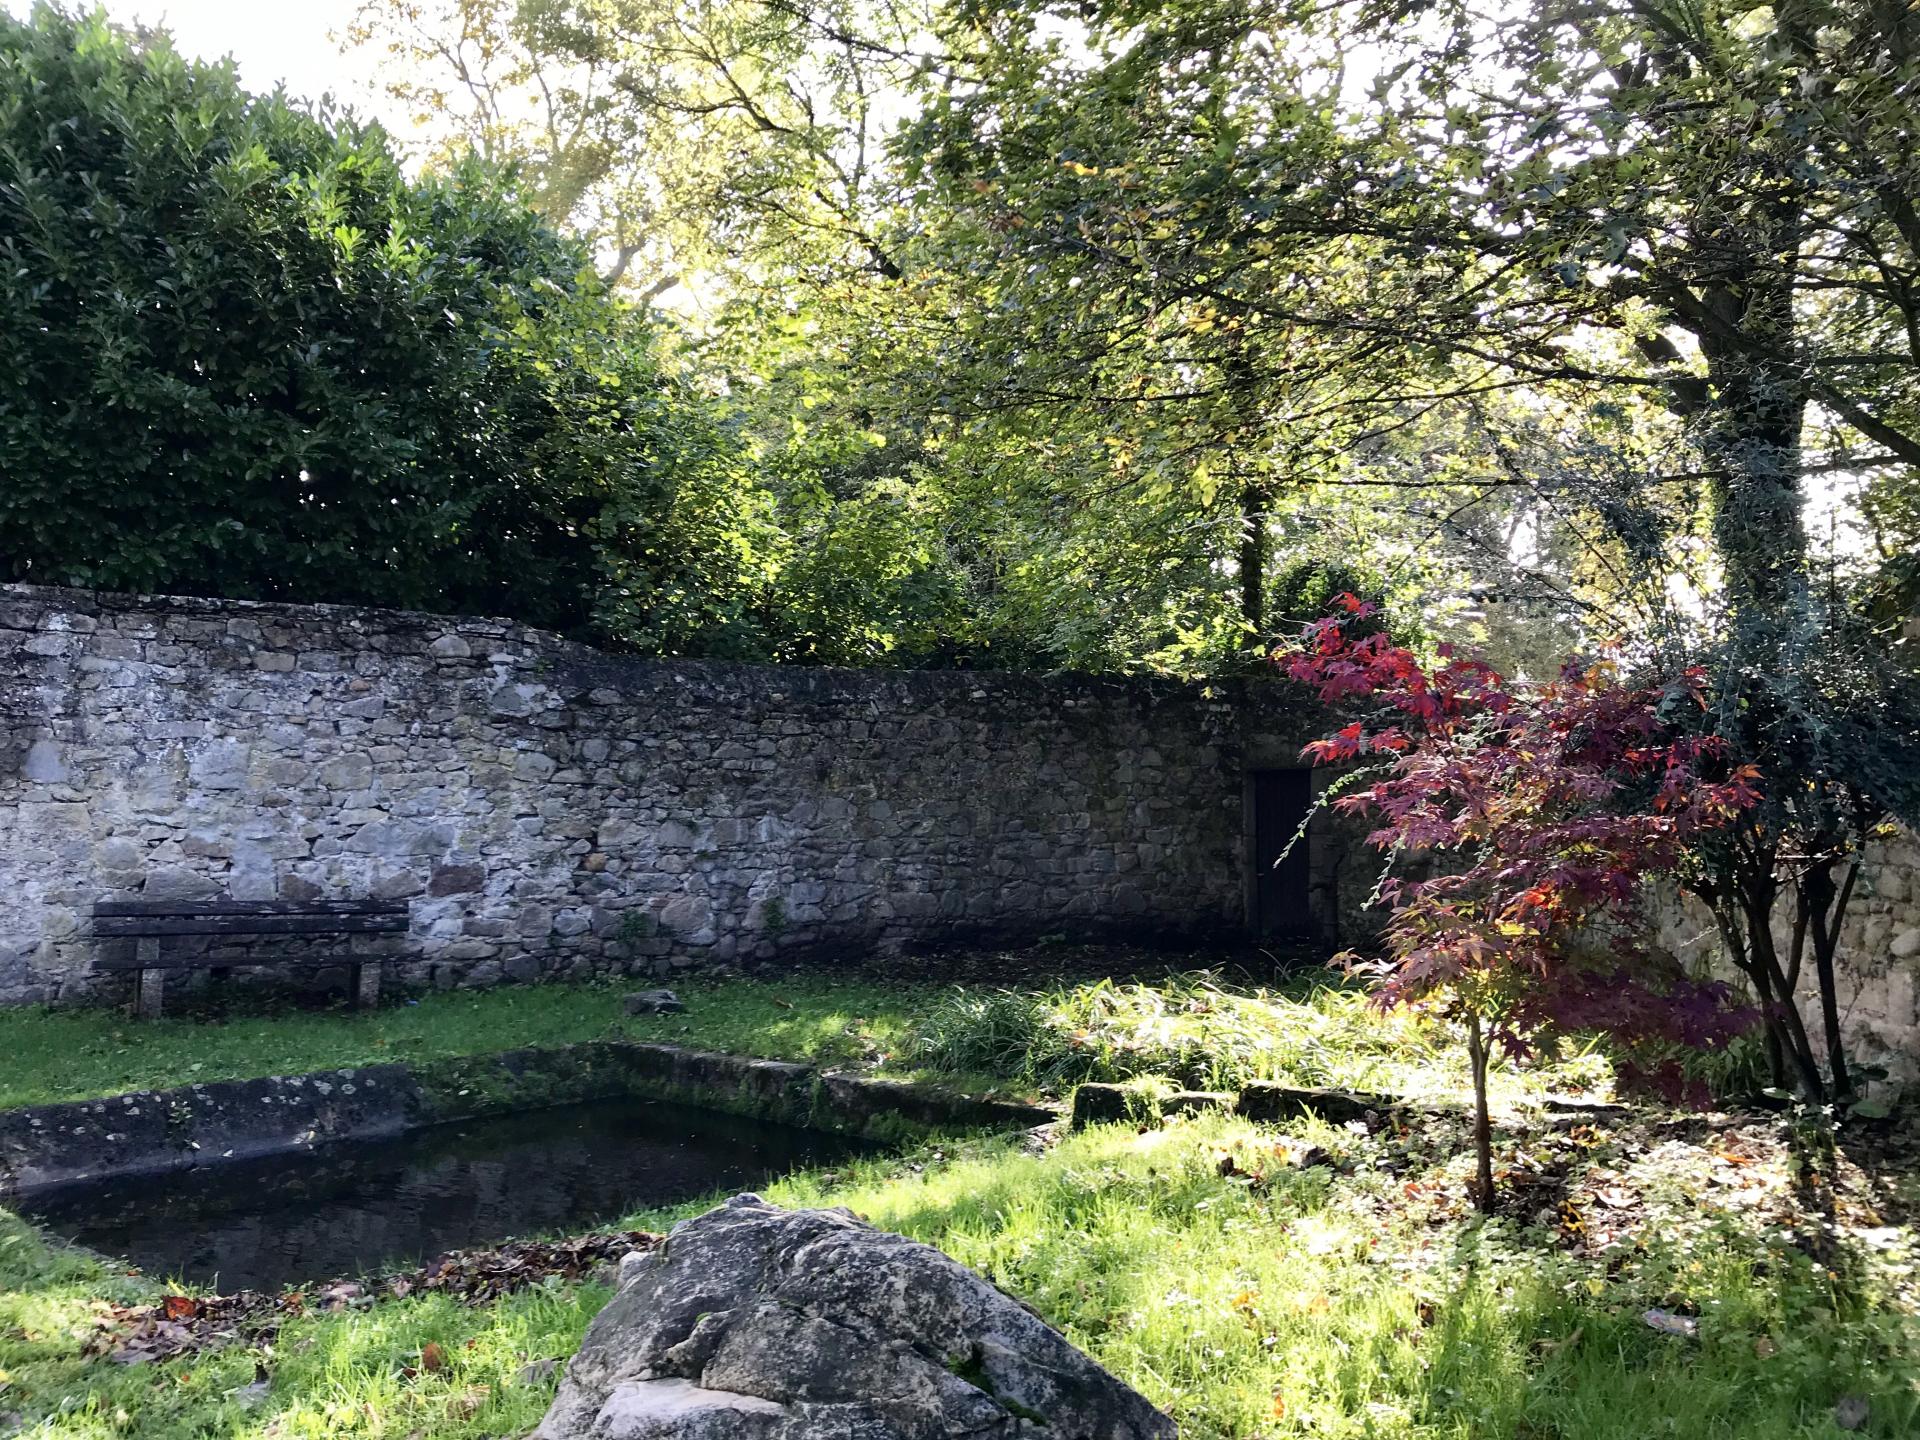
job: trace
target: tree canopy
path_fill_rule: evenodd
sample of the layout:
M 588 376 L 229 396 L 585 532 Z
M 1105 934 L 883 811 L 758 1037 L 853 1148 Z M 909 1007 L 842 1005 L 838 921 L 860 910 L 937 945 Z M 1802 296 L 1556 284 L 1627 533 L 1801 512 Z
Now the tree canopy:
M 104 22 L 41 8 L 28 22 L 0 18 L 0 347 L 0 552 L 9 578 L 119 588 L 371 603 L 511 615 L 564 629 L 586 624 L 610 575 L 646 571 L 659 591 L 696 566 L 708 593 L 728 583 L 690 543 L 726 497 L 708 493 L 703 419 L 662 374 L 649 336 L 595 280 L 579 243 L 544 226 L 498 175 L 472 162 L 412 181 L 379 128 L 242 91 L 229 69 L 186 62 L 160 36 L 128 37 Z M 670 558 L 660 555 L 667 533 L 682 537 Z
M 73 538 L 55 547 L 69 578 L 339 594 L 522 612 L 640 648 L 803 661 L 1214 671 L 1250 665 L 1342 588 L 1380 596 L 1402 633 L 1484 640 L 1507 665 L 1547 675 L 1570 644 L 1621 633 L 1685 649 L 1718 632 L 1751 636 L 1728 673 L 1756 670 L 1845 611 L 1867 648 L 1897 659 L 1917 586 L 1912 27 L 1901 6 L 1542 1 L 1496 24 L 1463 6 L 1352 1 L 1302 9 L 1269 0 L 903 5 L 887 0 L 739 0 L 689 7 L 630 0 L 366 0 L 346 41 L 386 56 L 387 101 L 425 138 L 410 180 L 378 128 L 240 92 L 230 77 L 53 11 L 8 33 L 13 153 L 26 178 L 6 195 L 27 432 L 120 449 L 20 451 L 19 473 L 139 477 L 116 502 L 62 479 L 63 513 L 22 487 L 16 513 L 48 528 L 92 492 L 91 537 L 138 513 L 139 542 L 110 563 Z M 46 138 L 64 105 L 101 154 Z M 297 559 L 268 553 L 256 512 L 277 514 Z M 263 307 L 251 337 L 222 309 L 246 296 Z

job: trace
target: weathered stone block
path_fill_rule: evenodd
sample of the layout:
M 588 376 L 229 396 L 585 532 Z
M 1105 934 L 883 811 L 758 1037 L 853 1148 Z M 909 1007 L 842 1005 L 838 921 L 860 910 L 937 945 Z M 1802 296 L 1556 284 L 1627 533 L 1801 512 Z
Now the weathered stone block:
M 318 784 L 329 790 L 355 791 L 367 789 L 373 783 L 374 769 L 371 756 L 363 752 L 350 752 L 320 765 L 315 773 Z
M 552 757 L 537 751 L 524 751 L 515 756 L 512 763 L 512 770 L 517 779 L 536 783 L 547 780 L 554 775 L 557 765 Z
M 478 892 L 484 888 L 486 880 L 486 869 L 480 864 L 442 864 L 433 866 L 427 892 L 435 896 L 445 896 Z
M 39 783 L 61 783 L 67 781 L 71 773 L 63 757 L 62 750 L 58 743 L 50 739 L 36 739 L 28 745 L 21 769 L 23 779 Z

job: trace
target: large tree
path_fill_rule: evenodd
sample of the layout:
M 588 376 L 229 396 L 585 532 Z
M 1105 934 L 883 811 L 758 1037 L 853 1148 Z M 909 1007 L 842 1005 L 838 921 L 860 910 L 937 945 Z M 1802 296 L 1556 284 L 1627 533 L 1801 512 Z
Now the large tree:
M 1265 0 L 1114 1 L 1091 10 L 1038 1 L 960 11 L 973 28 L 974 81 L 946 86 L 913 136 L 921 190 L 968 217 L 975 268 L 1000 288 L 972 325 L 971 348 L 1010 369 L 1023 406 L 1129 404 L 1139 433 L 1172 432 L 1177 458 L 1220 446 L 1236 469 L 1300 480 L 1299 454 L 1382 483 L 1381 441 L 1435 426 L 1436 408 L 1486 418 L 1481 455 L 1494 480 L 1581 514 L 1596 552 L 1656 602 L 1698 538 L 1706 624 L 1670 611 L 1666 631 L 1637 635 L 1642 662 L 1675 664 L 1649 642 L 1677 638 L 1714 674 L 1704 724 L 1768 777 L 1767 797 L 1696 877 L 1773 1018 L 1777 1072 L 1807 1092 L 1848 1088 L 1833 1000 L 1833 954 L 1862 841 L 1886 811 L 1919 816 L 1914 709 L 1891 652 L 1847 592 L 1844 567 L 1815 554 L 1805 515 L 1809 487 L 1839 476 L 1861 484 L 1883 534 L 1903 527 L 1920 457 L 1920 226 L 1914 215 L 1920 24 L 1910 7 L 1855 0 L 1763 6 L 1707 0 L 1548 0 L 1496 21 L 1467 3 L 1369 0 L 1302 7 Z M 1567 465 L 1527 437 L 1557 432 L 1600 453 L 1624 415 L 1631 435 L 1665 438 L 1629 464 Z M 1826 1055 L 1791 1013 L 1804 951 L 1818 977 Z M 1461 449 L 1426 448 L 1432 478 L 1400 472 L 1409 486 L 1453 484 Z M 1769 920 L 1783 903 L 1793 916 L 1780 943 Z M 1116 394 L 1113 369 L 1151 378 Z M 1880 595 L 1902 594 L 1897 562 Z
M 1709 494 L 1727 593 L 1736 602 L 1782 600 L 1806 566 L 1801 484 L 1808 475 L 1849 472 L 1905 493 L 1920 455 L 1919 222 L 1915 221 L 1917 22 L 1909 7 L 1862 0 L 1765 6 L 1708 0 L 1545 2 L 1496 23 L 1466 3 L 1340 3 L 1302 8 L 1267 0 L 1071 6 L 1031 3 L 973 9 L 975 82 L 948 86 L 916 133 L 926 190 L 975 217 L 968 242 L 992 242 L 978 264 L 1022 287 L 992 331 L 1004 346 L 1043 336 L 1067 338 L 1059 380 L 1150 338 L 1186 386 L 1167 388 L 1172 401 L 1254 387 L 1264 416 L 1297 418 L 1338 435 L 1331 419 L 1430 401 L 1439 359 L 1452 392 L 1524 386 L 1550 402 L 1651 399 L 1678 417 Z M 1280 397 L 1334 345 L 1337 356 L 1371 358 L 1370 373 L 1293 417 Z M 1211 434 L 1234 435 L 1236 415 L 1209 416 Z
M 602 291 L 577 243 L 544 226 L 497 175 L 474 163 L 416 183 L 402 174 L 381 131 L 240 89 L 230 68 L 186 62 L 160 36 L 128 37 L 105 22 L 41 7 L 26 22 L 0 17 L 0 560 L 6 579 L 254 597 L 350 601 L 514 615 L 547 626 L 585 625 L 614 570 L 624 591 L 682 592 L 698 567 L 709 594 L 725 585 L 694 541 L 726 521 L 731 499 L 712 463 L 717 440 L 699 410 L 659 375 L 647 331 Z M 686 621 L 665 644 L 683 648 L 709 621 Z
M 703 0 L 696 4 L 628 0 L 364 0 L 346 40 L 386 53 L 385 86 L 443 159 L 471 152 L 520 168 L 548 221 L 575 226 L 598 252 L 608 278 L 627 281 L 650 298 L 680 282 L 703 299 L 723 299 L 747 288 L 833 278 L 848 269 L 894 278 L 900 270 L 878 232 L 885 136 L 907 79 L 928 62 L 925 9 L 895 0 Z

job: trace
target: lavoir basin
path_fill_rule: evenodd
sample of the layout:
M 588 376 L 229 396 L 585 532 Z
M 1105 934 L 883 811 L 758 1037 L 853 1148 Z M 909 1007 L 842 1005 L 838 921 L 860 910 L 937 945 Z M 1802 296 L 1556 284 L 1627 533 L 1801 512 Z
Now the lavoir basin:
M 378 1142 L 342 1142 L 290 1156 L 216 1164 L 179 1173 L 70 1185 L 23 1207 L 50 1231 L 106 1255 L 122 1257 L 148 1274 L 229 1290 L 274 1288 L 320 1279 L 373 1273 L 511 1237 L 582 1230 L 613 1221 L 637 1209 L 673 1204 L 714 1192 L 747 1189 L 795 1169 L 834 1163 L 873 1148 L 843 1137 L 657 1101 L 618 1100 L 584 1103 L 472 1122 L 438 1125 Z

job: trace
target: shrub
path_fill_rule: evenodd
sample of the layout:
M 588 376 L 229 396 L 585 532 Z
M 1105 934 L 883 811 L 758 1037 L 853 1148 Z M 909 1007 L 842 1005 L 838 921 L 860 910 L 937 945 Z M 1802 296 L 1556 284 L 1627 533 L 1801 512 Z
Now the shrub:
M 576 243 L 545 229 L 502 177 L 472 163 L 439 177 L 409 181 L 380 129 L 241 90 L 230 68 L 186 62 L 162 37 L 128 37 L 104 20 L 40 7 L 24 22 L 0 14 L 0 534 L 0 579 L 506 614 L 563 629 L 587 620 L 602 578 L 601 546 L 659 526 L 704 533 L 685 519 L 687 480 L 673 462 L 699 447 L 667 432 L 683 418 L 634 319 L 603 292 Z M 666 592 L 683 552 L 642 568 Z
M 1312 760 L 1351 767 L 1334 806 L 1379 819 L 1370 839 L 1396 863 L 1411 857 L 1430 867 L 1420 878 L 1385 875 L 1378 890 L 1392 908 L 1384 960 L 1371 964 L 1382 1006 L 1409 1005 L 1458 1022 L 1464 1027 L 1476 1100 L 1477 1201 L 1493 1206 L 1487 1067 L 1494 1046 L 1521 1054 L 1539 1037 L 1565 1030 L 1596 1031 L 1630 1045 L 1721 1047 L 1754 1018 L 1730 1005 L 1727 986 L 1696 980 L 1652 944 L 1640 890 L 1649 877 L 1676 873 L 1701 846 L 1730 828 L 1760 800 L 1757 771 L 1731 762 L 1719 737 L 1687 734 L 1675 717 L 1704 705 L 1704 676 L 1696 669 L 1652 689 L 1624 684 L 1611 663 L 1569 661 L 1557 679 L 1544 683 L 1510 682 L 1486 663 L 1446 652 L 1432 668 L 1366 624 L 1375 607 L 1346 594 L 1344 615 L 1315 622 L 1284 660 L 1292 678 L 1312 686 L 1325 704 L 1363 708 L 1359 718 L 1305 748 Z

